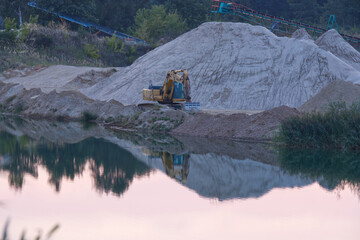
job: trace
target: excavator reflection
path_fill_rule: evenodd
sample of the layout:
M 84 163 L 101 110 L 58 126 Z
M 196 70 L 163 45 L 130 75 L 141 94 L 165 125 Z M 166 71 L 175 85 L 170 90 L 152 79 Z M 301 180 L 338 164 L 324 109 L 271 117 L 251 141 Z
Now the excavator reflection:
M 152 158 L 161 158 L 165 172 L 168 176 L 182 183 L 186 183 L 189 172 L 189 154 L 174 154 L 167 152 L 156 152 L 143 148 L 143 154 L 150 156 Z

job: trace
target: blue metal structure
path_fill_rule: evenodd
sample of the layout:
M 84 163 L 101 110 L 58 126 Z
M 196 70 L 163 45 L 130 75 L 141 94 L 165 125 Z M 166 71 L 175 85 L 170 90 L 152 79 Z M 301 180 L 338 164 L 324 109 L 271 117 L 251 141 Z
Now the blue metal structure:
M 36 8 L 40 10 L 57 16 L 62 19 L 66 20 L 70 22 L 78 24 L 88 28 L 92 28 L 109 35 L 114 35 L 119 38 L 123 39 L 127 44 L 138 45 L 150 45 L 149 43 L 145 41 L 126 34 L 114 30 L 97 24 L 91 22 L 80 18 L 69 16 L 59 13 L 50 11 L 46 9 L 42 8 L 37 5 L 36 1 L 32 1 L 27 3 L 28 6 Z
M 229 14 L 234 15 L 240 17 L 246 21 L 254 24 L 263 26 L 267 28 L 273 32 L 287 36 L 289 36 L 295 31 L 300 28 L 306 29 L 309 34 L 315 39 L 327 31 L 327 29 L 322 28 L 305 24 L 299 22 L 288 20 L 281 18 L 258 12 L 252 9 L 241 4 L 220 0 L 212 0 L 211 12 L 216 13 L 225 14 Z M 343 38 L 355 46 L 360 47 L 360 38 L 340 33 L 337 25 L 336 20 L 334 15 L 329 19 L 328 28 L 336 28 Z
M 339 29 L 336 19 L 335 15 L 330 15 L 328 22 L 327 29 L 327 30 L 331 29 L 335 29 L 339 32 L 340 32 Z

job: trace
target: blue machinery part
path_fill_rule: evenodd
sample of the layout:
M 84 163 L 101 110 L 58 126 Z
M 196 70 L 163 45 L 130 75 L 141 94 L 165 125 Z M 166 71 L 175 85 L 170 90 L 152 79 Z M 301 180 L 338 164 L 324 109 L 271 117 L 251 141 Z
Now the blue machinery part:
M 36 8 L 40 10 L 57 16 L 70 22 L 75 23 L 81 25 L 85 27 L 92 28 L 109 35 L 114 35 L 119 38 L 123 39 L 127 44 L 140 45 L 150 45 L 149 43 L 145 41 L 131 36 L 124 33 L 118 32 L 112 29 L 99 25 L 96 24 L 86 20 L 80 19 L 82 18 L 73 17 L 50 11 L 46 9 L 41 8 L 37 5 L 36 1 L 32 1 L 27 3 L 28 6 Z
M 275 31 L 284 35 L 289 36 L 295 31 L 300 28 L 305 28 L 308 32 L 314 39 L 325 33 L 328 29 L 335 28 L 340 34 L 336 19 L 334 15 L 330 16 L 328 24 L 327 29 L 322 28 L 281 18 L 258 12 L 250 8 L 240 4 L 226 1 L 222 0 L 212 0 L 211 12 L 216 13 L 225 14 L 229 14 L 234 15 L 240 17 L 246 21 L 254 24 L 263 26 L 267 28 L 273 32 Z M 350 43 L 360 48 L 360 38 L 344 34 L 341 34 L 342 37 Z

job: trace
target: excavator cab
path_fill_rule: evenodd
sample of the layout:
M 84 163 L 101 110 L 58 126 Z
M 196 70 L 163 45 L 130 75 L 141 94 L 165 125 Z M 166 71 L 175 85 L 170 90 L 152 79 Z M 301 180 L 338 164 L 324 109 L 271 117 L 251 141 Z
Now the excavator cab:
M 189 171 L 189 156 L 185 154 L 186 155 L 179 155 L 167 153 L 168 152 L 163 152 L 162 159 L 165 170 L 167 175 L 183 183 L 185 183 L 186 182 Z
M 143 100 L 152 101 L 156 101 L 162 104 L 170 104 L 182 102 L 191 102 L 190 91 L 190 83 L 188 74 L 187 70 L 184 69 L 180 70 L 172 70 L 168 72 L 165 80 L 162 86 L 154 86 L 150 84 L 149 88 L 143 90 Z

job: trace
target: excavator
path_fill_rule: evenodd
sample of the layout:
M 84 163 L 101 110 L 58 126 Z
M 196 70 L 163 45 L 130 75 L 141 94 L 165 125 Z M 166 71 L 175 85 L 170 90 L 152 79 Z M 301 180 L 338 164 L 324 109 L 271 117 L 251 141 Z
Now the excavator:
M 149 89 L 143 89 L 143 100 L 152 101 L 156 101 L 162 104 L 166 104 L 171 105 L 182 102 L 191 102 L 190 91 L 190 83 L 188 74 L 188 70 L 182 69 L 180 70 L 171 70 L 167 72 L 166 78 L 162 86 L 154 86 L 150 83 Z
M 157 152 L 146 148 L 142 148 L 142 153 L 150 158 L 152 158 L 156 159 L 161 158 L 163 166 L 164 166 L 165 173 L 170 177 L 182 183 L 186 183 L 189 172 L 190 161 L 189 163 L 189 161 L 190 155 L 186 153 L 180 154 L 175 154 L 163 151 L 164 152 Z
M 179 182 L 186 183 L 189 171 L 189 155 L 185 154 L 186 155 L 180 155 L 172 154 L 165 152 L 163 152 L 162 156 L 163 166 L 164 164 L 166 174 L 172 178 L 173 178 L 179 181 Z

